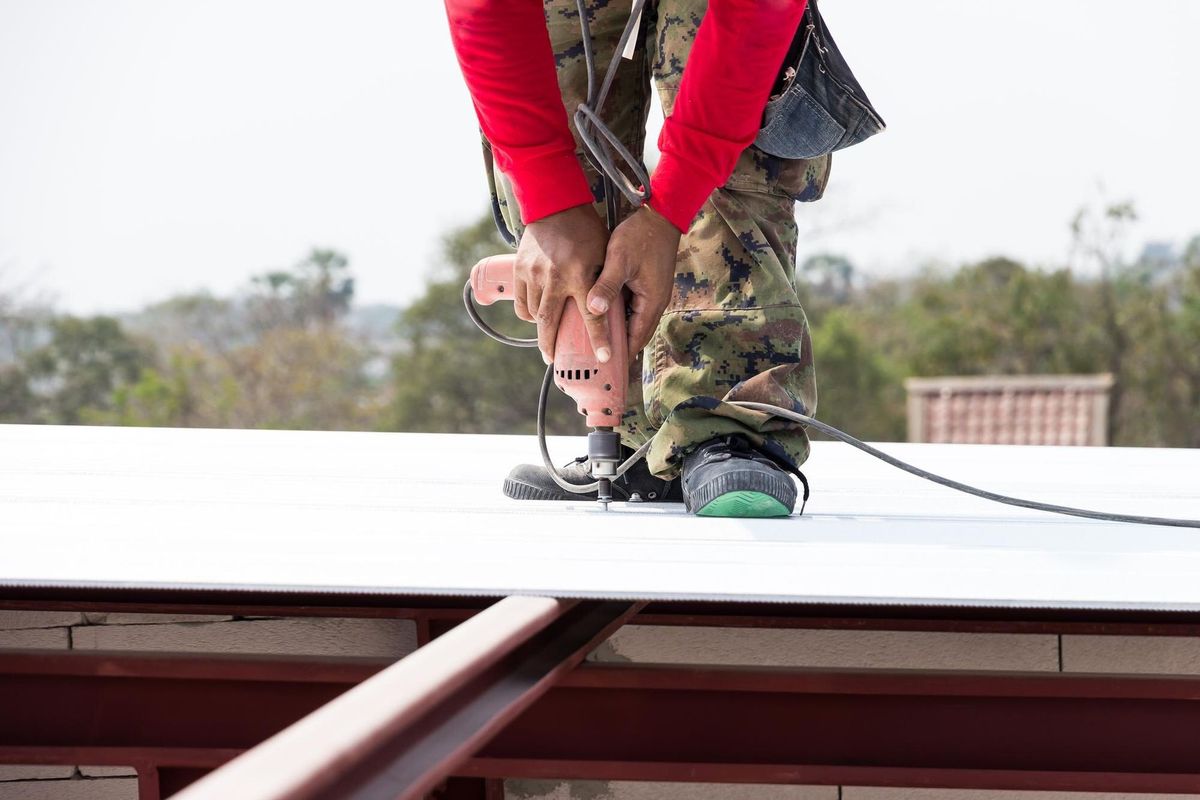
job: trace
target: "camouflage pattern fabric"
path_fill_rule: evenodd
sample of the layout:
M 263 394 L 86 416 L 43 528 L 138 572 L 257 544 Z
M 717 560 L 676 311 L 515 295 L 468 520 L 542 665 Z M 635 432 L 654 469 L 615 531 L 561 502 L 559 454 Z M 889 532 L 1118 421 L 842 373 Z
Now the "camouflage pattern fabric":
M 632 364 L 629 399 L 621 431 L 623 442 L 634 447 L 654 438 L 647 460 L 651 471 L 664 478 L 678 474 L 680 455 L 716 436 L 741 433 L 776 455 L 801 465 L 810 453 L 807 435 L 800 427 L 730 405 L 733 400 L 769 403 L 810 415 L 815 411 L 817 396 L 809 327 L 795 288 L 796 226 L 793 201 L 814 201 L 823 194 L 831 159 L 783 160 L 751 147 L 742 153 L 732 177 L 711 195 L 680 242 L 673 298 L 641 360 Z M 623 63 L 601 116 L 634 154 L 643 150 L 652 76 L 665 114 L 670 115 L 687 58 L 706 8 L 705 0 L 652 0 L 646 5 L 634 58 Z M 569 116 L 586 97 L 587 79 L 575 0 L 546 0 L 544 4 L 563 100 Z M 588 6 L 598 72 L 605 70 L 630 13 L 629 0 L 589 0 Z M 519 238 L 521 227 L 515 199 L 507 179 L 494 169 L 485 141 L 485 158 L 494 207 L 509 229 Z M 577 141 L 577 151 L 591 185 L 599 213 L 604 214 L 602 177 L 588 164 Z M 632 211 L 622 199 L 622 214 Z

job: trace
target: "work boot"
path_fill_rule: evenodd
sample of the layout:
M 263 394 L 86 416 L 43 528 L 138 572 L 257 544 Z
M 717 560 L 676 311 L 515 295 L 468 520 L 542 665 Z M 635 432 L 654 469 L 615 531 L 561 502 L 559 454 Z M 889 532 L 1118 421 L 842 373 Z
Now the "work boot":
M 793 512 L 797 495 L 796 487 L 789 472 L 796 475 L 804 486 L 804 501 L 808 498 L 808 481 L 794 466 L 753 446 L 743 436 L 731 435 L 706 441 L 684 456 L 681 481 L 685 505 L 689 512 L 702 516 L 729 517 L 787 517 Z
M 514 468 L 504 482 L 503 489 L 505 496 L 520 500 L 545 500 L 560 501 L 597 500 L 597 492 L 578 494 L 568 492 L 557 485 L 542 465 L 521 464 Z M 644 502 L 677 503 L 684 502 L 679 480 L 664 480 L 652 476 L 643 458 L 623 475 L 612 482 L 613 500 L 626 501 L 637 499 Z M 589 473 L 588 458 L 583 455 L 558 470 L 571 483 L 582 484 L 592 483 L 593 479 Z M 622 445 L 620 454 L 623 460 L 629 457 L 633 451 Z

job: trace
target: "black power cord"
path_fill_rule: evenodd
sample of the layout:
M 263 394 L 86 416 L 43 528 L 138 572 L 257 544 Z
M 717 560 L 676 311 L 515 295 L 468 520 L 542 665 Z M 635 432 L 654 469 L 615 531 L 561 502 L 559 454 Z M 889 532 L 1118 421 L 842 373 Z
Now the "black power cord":
M 790 420 L 815 429 L 854 447 L 892 466 L 916 476 L 952 489 L 992 501 L 1013 506 L 1097 520 L 1176 527 L 1200 528 L 1200 520 L 1181 519 L 1111 513 L 1038 502 L 996 493 L 974 487 L 927 471 L 904 462 L 834 427 L 808 416 L 767 404 L 748 402 L 733 402 L 732 405 Z

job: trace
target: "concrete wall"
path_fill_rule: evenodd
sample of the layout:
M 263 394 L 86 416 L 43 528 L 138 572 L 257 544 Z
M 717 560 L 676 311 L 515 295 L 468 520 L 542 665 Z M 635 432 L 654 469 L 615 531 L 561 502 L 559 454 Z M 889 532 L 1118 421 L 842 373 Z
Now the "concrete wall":
M 903 669 L 1057 671 L 1078 672 L 1200 674 L 1200 639 L 1120 637 L 687 628 L 655 628 L 635 625 L 624 628 L 589 657 L 596 661 Z M 401 620 L 263 618 L 0 611 L 0 648 L 88 649 L 400 657 L 416 647 L 415 625 Z M 510 800 L 929 800 L 1103 800 L 1196 797 L 1200 795 L 1152 795 L 979 792 L 846 787 L 735 786 L 584 781 L 521 781 L 508 781 L 505 796 Z M 0 800 L 135 800 L 137 786 L 130 770 L 118 767 L 17 767 L 0 765 Z
M 416 648 L 416 628 L 411 621 L 313 618 L 260 618 L 152 614 L 0 611 L 0 649 L 30 648 L 126 651 L 158 651 L 327 656 L 401 657 Z M 0 766 L 0 800 L 137 800 L 137 786 L 133 770 L 123 767 Z

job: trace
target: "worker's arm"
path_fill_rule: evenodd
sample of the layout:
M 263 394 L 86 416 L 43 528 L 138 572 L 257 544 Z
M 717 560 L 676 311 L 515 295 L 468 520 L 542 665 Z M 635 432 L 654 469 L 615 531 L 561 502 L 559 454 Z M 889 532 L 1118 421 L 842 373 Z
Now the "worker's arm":
M 599 314 L 625 285 L 633 294 L 629 333 L 631 353 L 641 349 L 649 340 L 671 297 L 678 241 L 710 194 L 730 177 L 740 154 L 755 140 L 770 91 L 803 14 L 806 0 L 710 0 L 683 72 L 672 114 L 665 121 L 659 139 L 660 159 L 652 177 L 650 206 L 639 210 L 616 228 L 609 240 L 603 273 L 589 295 L 589 309 Z
M 665 121 L 658 140 L 661 157 L 651 180 L 651 206 L 684 233 L 709 195 L 729 178 L 741 153 L 756 139 L 772 86 L 804 12 L 806 0 L 711 0 L 686 64 L 672 113 Z
M 633 294 L 629 337 L 632 353 L 644 347 L 670 298 L 678 240 L 710 193 L 730 176 L 739 155 L 755 138 L 768 95 L 804 9 L 804 0 L 711 0 L 685 68 L 673 111 L 660 136 L 661 159 L 652 179 L 651 207 L 639 210 L 616 229 L 611 240 L 590 204 L 591 196 L 576 157 L 554 71 L 553 55 L 540 0 L 446 0 L 454 45 L 483 130 L 493 148 L 496 164 L 512 183 L 526 228 L 519 246 L 515 271 L 518 316 L 538 323 L 541 351 L 550 358 L 564 300 L 574 298 L 585 318 L 599 359 L 606 362 L 610 343 L 603 312 L 625 285 Z M 593 288 L 592 279 L 600 263 L 605 269 Z
M 514 271 L 515 311 L 521 318 L 538 323 L 539 345 L 545 359 L 551 361 L 564 302 L 573 297 L 585 319 L 597 357 L 606 362 L 611 348 L 605 317 L 587 312 L 586 297 L 604 260 L 608 230 L 591 205 L 593 198 L 575 151 L 557 81 L 553 54 L 541 0 L 445 0 L 453 43 L 482 130 L 491 145 L 495 165 L 510 181 L 526 228 L 520 240 Z
M 592 195 L 577 157 L 557 81 L 552 49 L 540 0 L 445 0 L 452 41 L 483 132 L 492 147 L 495 164 L 511 182 L 520 208 L 522 221 L 527 224 L 573 206 L 592 203 Z

